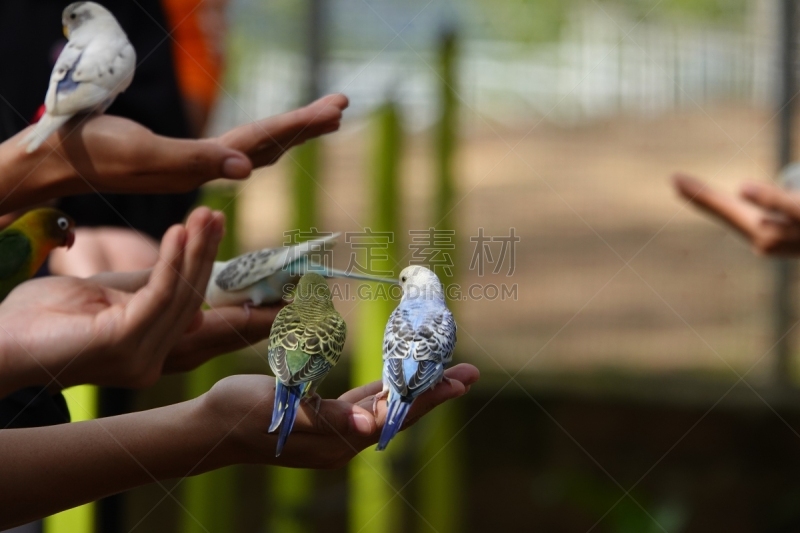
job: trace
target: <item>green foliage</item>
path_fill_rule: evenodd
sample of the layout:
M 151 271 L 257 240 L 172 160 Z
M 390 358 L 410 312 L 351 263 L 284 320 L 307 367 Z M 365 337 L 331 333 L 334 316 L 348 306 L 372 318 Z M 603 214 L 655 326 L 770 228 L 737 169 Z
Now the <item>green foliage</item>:
M 743 22 L 748 10 L 748 0 L 664 0 L 660 2 L 656 0 L 597 0 L 604 4 L 621 6 L 637 19 L 645 16 L 649 19 L 654 19 L 660 17 L 665 17 L 688 19 L 703 23 L 728 23 L 739 24 Z
M 532 43 L 557 41 L 572 12 L 582 8 L 598 8 L 593 0 L 506 0 L 499 2 L 492 0 L 475 0 L 477 28 L 479 32 L 491 38 Z M 745 22 L 749 4 L 748 0 L 661 0 L 596 0 L 603 7 L 614 7 L 636 20 L 643 18 L 654 21 L 660 18 L 677 19 L 716 24 L 741 25 Z
M 526 42 L 548 42 L 557 41 L 560 36 L 561 30 L 573 6 L 578 5 L 577 0 L 505 0 L 501 2 L 494 0 L 476 0 L 478 11 L 476 18 L 481 32 L 493 38 Z

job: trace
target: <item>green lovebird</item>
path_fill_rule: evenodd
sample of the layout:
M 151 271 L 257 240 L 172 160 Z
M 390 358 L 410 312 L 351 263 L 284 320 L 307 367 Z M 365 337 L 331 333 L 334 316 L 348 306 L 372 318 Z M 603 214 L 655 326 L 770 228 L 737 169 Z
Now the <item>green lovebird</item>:
M 42 208 L 28 211 L 0 233 L 0 302 L 4 299 L 16 286 L 34 276 L 54 248 L 62 246 L 71 247 L 74 241 L 74 231 L 75 223 L 73 219 L 61 211 L 53 208 Z
M 301 399 L 316 395 L 316 388 L 339 360 L 346 339 L 346 323 L 333 306 L 331 292 L 324 278 L 317 273 L 309 273 L 302 276 L 295 290 L 293 302 L 279 312 L 273 324 L 269 340 L 268 355 L 270 366 L 277 379 L 272 421 L 268 432 L 273 432 L 280 428 L 276 457 L 280 455 L 294 424 Z

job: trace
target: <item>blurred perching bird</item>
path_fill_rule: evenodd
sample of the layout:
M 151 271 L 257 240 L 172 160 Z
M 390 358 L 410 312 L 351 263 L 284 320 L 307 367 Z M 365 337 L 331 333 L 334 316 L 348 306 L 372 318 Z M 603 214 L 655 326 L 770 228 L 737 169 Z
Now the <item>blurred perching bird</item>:
M 72 218 L 57 209 L 49 208 L 40 208 L 27 212 L 2 231 L 0 231 L 0 302 L 18 285 L 34 276 L 54 248 L 62 246 L 71 247 L 74 242 L 74 230 L 75 224 Z
M 414 265 L 406 268 L 400 273 L 400 284 L 403 289 L 403 295 L 400 303 L 390 316 L 384 333 L 383 350 L 383 391 L 374 397 L 373 411 L 376 411 L 378 400 L 388 396 L 386 420 L 376 450 L 383 451 L 400 429 L 414 400 L 422 394 L 444 380 L 444 369 L 451 361 L 456 342 L 456 324 L 452 314 L 446 306 L 443 286 L 434 272 L 422 266 Z
M 21 144 L 26 144 L 28 153 L 35 151 L 46 139 L 76 114 L 94 112 L 103 113 L 120 93 L 126 90 L 133 80 L 136 63 L 136 54 L 125 33 L 113 15 L 105 7 L 93 2 L 73 2 L 62 11 L 62 22 L 68 42 L 60 54 L 53 69 L 45 99 L 45 112 L 30 132 L 22 139 Z
M 348 272 L 321 265 L 310 260 L 308 255 L 326 250 L 325 246 L 333 246 L 340 232 L 328 236 L 285 247 L 264 249 L 244 254 L 228 261 L 214 263 L 211 275 L 205 296 L 206 302 L 212 307 L 247 305 L 259 306 L 277 303 L 284 297 L 287 285 L 294 284 L 303 273 L 314 272 L 326 277 L 338 277 L 396 284 L 396 280 Z
M 333 306 L 331 292 L 324 278 L 316 273 L 308 273 L 301 278 L 295 290 L 293 302 L 279 312 L 273 324 L 269 340 L 268 357 L 270 366 L 276 377 L 276 387 L 272 421 L 268 432 L 280 431 L 276 451 L 276 457 L 280 455 L 294 424 L 301 398 L 315 396 L 320 400 L 316 392 L 317 387 L 338 361 L 344 346 L 346 335 L 346 323 Z

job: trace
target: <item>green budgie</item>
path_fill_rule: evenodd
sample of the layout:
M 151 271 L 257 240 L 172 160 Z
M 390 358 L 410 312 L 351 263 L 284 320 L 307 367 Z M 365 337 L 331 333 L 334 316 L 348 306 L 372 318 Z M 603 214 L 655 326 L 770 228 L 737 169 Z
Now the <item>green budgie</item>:
M 280 248 L 268 248 L 244 254 L 228 261 L 214 263 L 205 296 L 206 302 L 212 307 L 237 305 L 254 306 L 278 303 L 284 296 L 285 287 L 295 282 L 303 273 L 314 272 L 327 277 L 338 277 L 396 284 L 397 280 L 348 272 L 317 264 L 309 260 L 309 255 L 324 250 L 326 245 L 332 246 L 340 234 L 336 233 L 330 236 Z
M 331 292 L 324 278 L 317 273 L 309 273 L 302 276 L 295 290 L 293 302 L 279 312 L 273 324 L 269 340 L 268 357 L 270 366 L 276 377 L 276 387 L 272 421 L 268 432 L 273 432 L 280 428 L 276 457 L 280 455 L 294 424 L 300 402 L 303 397 L 315 396 L 317 387 L 338 361 L 344 346 L 346 335 L 346 323 L 333 306 Z

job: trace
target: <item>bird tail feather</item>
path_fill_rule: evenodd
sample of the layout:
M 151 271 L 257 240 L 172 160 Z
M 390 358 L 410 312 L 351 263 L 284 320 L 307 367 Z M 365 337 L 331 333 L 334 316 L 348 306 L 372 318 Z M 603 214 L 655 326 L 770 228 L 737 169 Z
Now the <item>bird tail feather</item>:
M 389 443 L 399 431 L 402 425 L 404 420 L 408 413 L 412 402 L 400 399 L 390 401 L 386 419 L 376 450 L 381 451 L 385 449 Z
M 396 285 L 398 283 L 396 279 L 377 276 L 368 274 L 364 274 L 328 267 L 308 260 L 304 267 L 304 273 L 309 272 L 315 272 L 325 277 L 332 278 L 342 278 L 376 282 L 392 284 Z
M 280 427 L 280 431 L 276 451 L 276 457 L 280 456 L 287 439 L 293 428 L 300 402 L 304 394 L 305 386 L 301 385 L 293 386 L 287 386 L 278 381 L 276 387 L 272 421 L 268 431 L 271 433 L 275 431 Z
M 54 133 L 72 117 L 68 116 L 54 116 L 46 112 L 32 129 L 20 142 L 21 145 L 27 145 L 26 149 L 26 153 L 31 153 L 38 149 L 44 141 Z

